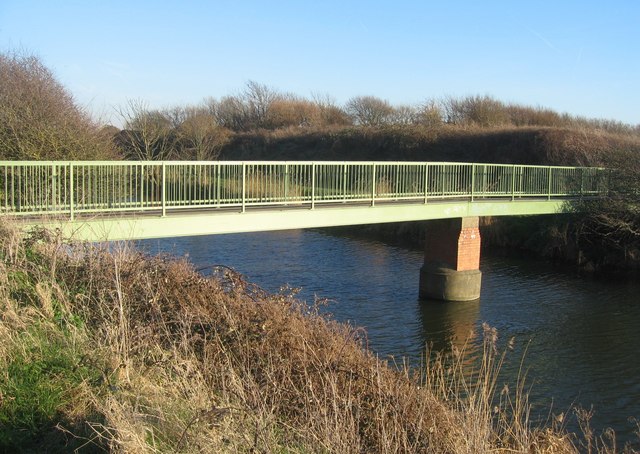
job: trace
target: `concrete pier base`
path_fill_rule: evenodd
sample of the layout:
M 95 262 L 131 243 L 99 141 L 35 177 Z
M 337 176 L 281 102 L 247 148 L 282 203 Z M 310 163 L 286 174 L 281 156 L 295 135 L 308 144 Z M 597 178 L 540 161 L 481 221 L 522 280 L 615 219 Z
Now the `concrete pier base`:
M 420 271 L 420 286 L 419 290 L 420 298 L 427 299 L 435 299 L 447 301 L 471 301 L 476 300 L 480 297 L 481 283 L 481 270 L 468 270 L 458 271 L 444 266 L 440 266 L 432 264 L 427 264 L 422 267 Z
M 480 249 L 479 217 L 473 217 L 430 221 L 427 226 L 424 260 L 424 264 L 420 272 L 420 279 L 419 294 L 421 298 L 430 298 L 448 301 L 468 301 L 480 298 L 481 282 L 481 273 L 479 269 Z

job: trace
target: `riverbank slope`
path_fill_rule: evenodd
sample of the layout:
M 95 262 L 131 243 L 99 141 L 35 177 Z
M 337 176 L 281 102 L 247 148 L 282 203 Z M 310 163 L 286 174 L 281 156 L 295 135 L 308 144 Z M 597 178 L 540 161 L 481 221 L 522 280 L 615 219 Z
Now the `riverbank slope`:
M 494 387 L 500 357 L 495 354 L 496 331 L 485 326 L 485 355 L 474 374 L 468 375 L 462 356 L 430 362 L 425 371 L 411 371 L 382 362 L 364 347 L 362 331 L 321 317 L 314 308 L 301 305 L 289 291 L 270 295 L 223 267 L 210 278 L 201 277 L 188 263 L 165 257 L 149 257 L 117 247 L 70 246 L 44 232 L 25 237 L 3 223 L 0 244 L 0 267 L 2 315 L 0 322 L 0 445 L 4 450 L 61 452 L 102 450 L 136 452 L 495 452 L 496 448 L 522 452 L 576 452 L 575 440 L 557 428 L 528 426 L 527 408 Z

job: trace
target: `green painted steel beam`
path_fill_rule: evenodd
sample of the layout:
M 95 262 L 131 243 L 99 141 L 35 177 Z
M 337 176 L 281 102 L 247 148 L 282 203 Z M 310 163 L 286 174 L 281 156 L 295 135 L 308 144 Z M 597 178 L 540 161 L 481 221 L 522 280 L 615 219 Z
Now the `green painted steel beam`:
M 106 241 L 129 240 L 264 231 L 400 222 L 478 216 L 536 215 L 561 213 L 568 210 L 568 202 L 561 200 L 545 200 L 516 201 L 506 200 L 478 201 L 441 201 L 424 204 L 379 203 L 374 206 L 339 204 L 314 208 L 299 207 L 272 209 L 264 208 L 244 211 L 222 211 L 194 212 L 164 216 L 153 215 L 108 217 L 101 217 L 92 219 L 60 220 L 23 224 L 27 228 L 37 226 L 61 230 L 64 236 L 81 241 Z

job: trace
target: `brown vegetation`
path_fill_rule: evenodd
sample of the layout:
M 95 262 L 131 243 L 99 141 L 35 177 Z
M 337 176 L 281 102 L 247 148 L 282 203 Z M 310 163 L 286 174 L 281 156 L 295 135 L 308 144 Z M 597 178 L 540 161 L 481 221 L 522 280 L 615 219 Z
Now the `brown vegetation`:
M 441 100 L 431 99 L 417 105 L 392 106 L 388 101 L 372 96 L 354 96 L 341 107 L 328 96 L 315 96 L 312 100 L 281 92 L 250 80 L 242 92 L 217 99 L 209 98 L 200 105 L 165 109 L 149 109 L 141 102 L 132 103 L 123 114 L 125 129 L 117 138 L 124 156 L 135 159 L 192 159 L 199 155 L 207 158 L 244 159 L 435 160 L 568 165 L 602 165 L 612 150 L 640 151 L 640 128 L 614 121 L 589 119 L 557 113 L 551 110 L 504 103 L 488 96 L 449 97 Z M 200 148 L 194 143 L 208 143 L 205 153 L 193 153 Z
M 575 440 L 557 428 L 538 428 L 530 426 L 526 396 L 520 383 L 512 395 L 496 379 L 503 357 L 496 352 L 496 331 L 485 327 L 484 357 L 475 367 L 461 351 L 452 357 L 434 357 L 422 375 L 384 363 L 363 347 L 365 333 L 319 316 L 317 309 L 297 302 L 289 290 L 269 295 L 228 269 L 218 267 L 210 279 L 198 274 L 187 263 L 163 257 L 149 257 L 123 249 L 65 245 L 43 233 L 24 239 L 7 225 L 2 225 L 0 275 L 2 290 L 0 328 L 0 446 L 5 449 L 91 452 L 97 448 L 117 452 L 437 452 L 450 453 L 515 452 L 575 453 Z
M 110 138 L 100 134 L 98 126 L 93 123 L 88 115 L 76 106 L 70 93 L 57 81 L 52 73 L 36 57 L 9 53 L 0 53 L 0 159 L 27 160 L 106 159 L 115 157 L 116 153 Z

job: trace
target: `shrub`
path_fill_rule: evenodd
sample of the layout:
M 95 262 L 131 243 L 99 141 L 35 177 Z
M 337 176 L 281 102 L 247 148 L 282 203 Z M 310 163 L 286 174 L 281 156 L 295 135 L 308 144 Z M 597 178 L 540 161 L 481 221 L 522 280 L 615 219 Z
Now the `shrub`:
M 116 156 L 113 145 L 109 139 L 100 134 L 99 130 L 86 113 L 75 104 L 72 96 L 55 78 L 51 71 L 45 67 L 37 57 L 2 52 L 0 56 L 0 159 L 33 160 L 78 159 L 107 159 Z

